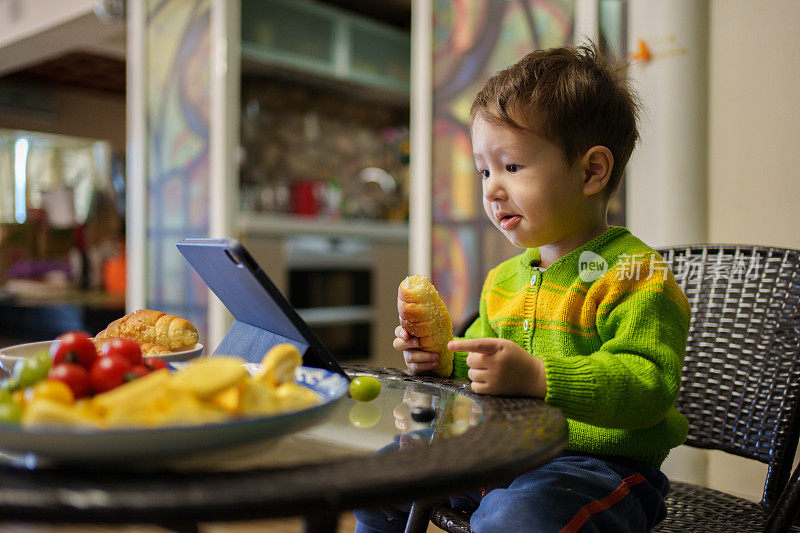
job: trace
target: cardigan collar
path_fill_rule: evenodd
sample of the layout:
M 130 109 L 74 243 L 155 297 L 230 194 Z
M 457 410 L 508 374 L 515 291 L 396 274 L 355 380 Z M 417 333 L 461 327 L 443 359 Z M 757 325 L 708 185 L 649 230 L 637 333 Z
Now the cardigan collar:
M 597 253 L 605 247 L 611 241 L 631 233 L 627 228 L 619 226 L 611 226 L 605 232 L 566 254 L 554 262 L 548 268 L 541 268 L 539 265 L 541 261 L 541 253 L 539 248 L 528 248 L 522 255 L 522 266 L 528 269 L 540 271 L 550 274 L 555 274 L 568 269 L 570 273 L 578 273 L 577 264 L 580 256 L 583 251 L 591 251 Z

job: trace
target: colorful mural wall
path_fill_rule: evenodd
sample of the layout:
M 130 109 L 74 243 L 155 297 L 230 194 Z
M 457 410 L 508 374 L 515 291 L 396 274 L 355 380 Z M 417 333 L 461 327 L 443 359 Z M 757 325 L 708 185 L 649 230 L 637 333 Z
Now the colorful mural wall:
M 177 250 L 176 243 L 186 237 L 207 237 L 209 232 L 209 188 L 210 6 L 208 0 L 149 0 L 147 11 L 146 50 L 147 94 L 147 189 L 146 208 L 147 230 L 147 306 L 186 318 L 198 326 L 202 343 L 207 329 L 207 288 Z

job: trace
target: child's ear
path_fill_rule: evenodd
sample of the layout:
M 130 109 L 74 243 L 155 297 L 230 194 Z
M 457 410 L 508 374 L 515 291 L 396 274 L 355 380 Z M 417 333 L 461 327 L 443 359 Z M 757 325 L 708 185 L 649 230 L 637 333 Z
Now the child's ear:
M 614 160 L 611 152 L 606 146 L 593 146 L 586 151 L 582 159 L 582 167 L 584 175 L 583 193 L 588 196 L 596 194 L 600 192 L 607 186 L 613 166 Z

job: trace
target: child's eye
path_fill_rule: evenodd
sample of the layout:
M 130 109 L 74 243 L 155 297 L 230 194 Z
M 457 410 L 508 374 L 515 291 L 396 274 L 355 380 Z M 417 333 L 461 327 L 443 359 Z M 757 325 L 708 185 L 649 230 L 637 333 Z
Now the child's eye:
M 516 164 L 509 164 L 507 165 L 506 166 L 506 170 L 511 173 L 515 173 L 519 171 L 520 170 L 520 166 Z
M 479 174 L 480 174 L 482 178 L 487 178 L 491 175 L 490 174 L 489 170 L 479 170 Z

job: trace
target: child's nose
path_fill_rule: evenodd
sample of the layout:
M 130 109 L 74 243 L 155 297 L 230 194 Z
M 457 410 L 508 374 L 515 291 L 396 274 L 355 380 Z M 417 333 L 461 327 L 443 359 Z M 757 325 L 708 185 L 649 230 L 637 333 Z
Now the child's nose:
M 499 179 L 493 176 L 483 179 L 483 193 L 485 198 L 490 201 L 505 199 L 505 191 Z

